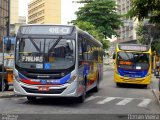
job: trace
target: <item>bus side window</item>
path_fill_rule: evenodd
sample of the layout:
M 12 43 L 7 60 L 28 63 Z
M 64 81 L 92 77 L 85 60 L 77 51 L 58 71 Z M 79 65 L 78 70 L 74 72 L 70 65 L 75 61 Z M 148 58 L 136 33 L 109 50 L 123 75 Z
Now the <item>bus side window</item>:
M 79 66 L 81 66 L 82 65 L 83 57 L 82 42 L 82 36 L 80 35 L 78 35 L 78 56 Z

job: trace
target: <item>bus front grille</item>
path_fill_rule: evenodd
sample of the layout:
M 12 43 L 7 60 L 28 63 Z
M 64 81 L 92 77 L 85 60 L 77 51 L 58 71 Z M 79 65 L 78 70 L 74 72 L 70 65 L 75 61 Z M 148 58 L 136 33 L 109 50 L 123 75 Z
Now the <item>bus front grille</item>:
M 45 94 L 60 94 L 67 88 L 57 89 L 51 89 L 48 91 L 40 91 L 37 89 L 35 89 L 23 87 L 24 90 L 28 93 L 32 93 Z

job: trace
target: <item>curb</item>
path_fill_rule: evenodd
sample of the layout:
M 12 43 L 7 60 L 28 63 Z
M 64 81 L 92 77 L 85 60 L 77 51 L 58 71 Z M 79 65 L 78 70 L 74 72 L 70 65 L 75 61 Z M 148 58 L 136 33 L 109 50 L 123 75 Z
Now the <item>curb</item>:
M 156 89 L 153 89 L 153 86 L 151 82 L 150 88 L 157 100 L 159 104 L 159 108 L 160 106 L 160 101 L 158 95 L 157 97 Z M 154 79 L 153 77 L 152 79 Z
M 3 95 L 0 95 L 0 98 L 8 98 L 15 97 L 17 96 L 13 93 L 8 94 L 7 92 L 3 93 L 4 92 L 0 93 L 1 94 Z
M 160 101 L 157 95 L 156 94 L 156 90 L 155 89 L 151 89 L 151 90 L 155 96 L 159 104 L 159 108 L 160 106 Z
M 2 98 L 12 98 L 17 96 L 14 95 L 7 95 L 9 96 L 5 95 L 7 96 L 0 96 L 0 100 Z

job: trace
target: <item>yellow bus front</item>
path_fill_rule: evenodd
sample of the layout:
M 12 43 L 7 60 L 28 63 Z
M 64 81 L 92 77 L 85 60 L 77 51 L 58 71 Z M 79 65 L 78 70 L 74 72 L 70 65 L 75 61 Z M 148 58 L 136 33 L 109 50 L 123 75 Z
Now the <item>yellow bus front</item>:
M 116 56 L 114 68 L 114 79 L 117 84 L 122 83 L 137 84 L 141 84 L 147 86 L 151 81 L 151 71 L 152 67 L 151 56 L 151 49 L 149 49 L 146 51 L 127 50 L 122 50 L 118 47 L 117 46 L 116 52 Z

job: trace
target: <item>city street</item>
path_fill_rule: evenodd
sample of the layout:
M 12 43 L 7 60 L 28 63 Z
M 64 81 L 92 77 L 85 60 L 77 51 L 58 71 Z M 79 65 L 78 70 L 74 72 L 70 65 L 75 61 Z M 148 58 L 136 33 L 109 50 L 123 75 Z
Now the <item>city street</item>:
M 86 100 L 83 104 L 78 103 L 75 99 L 53 98 L 39 98 L 37 102 L 35 103 L 29 103 L 25 97 L 21 97 L 1 98 L 0 101 L 0 108 L 4 109 L 0 109 L 0 113 L 21 114 L 74 114 L 136 114 L 134 113 L 143 114 L 156 114 L 160 113 L 160 108 L 155 96 L 151 90 L 149 85 L 147 88 L 146 88 L 130 86 L 126 85 L 121 87 L 117 87 L 113 80 L 113 67 L 108 65 L 107 69 L 104 72 L 104 79 L 101 83 L 100 86 L 100 90 L 98 93 L 90 92 L 87 95 Z

